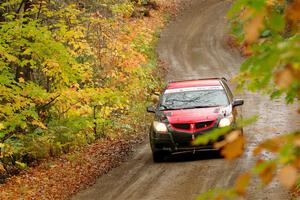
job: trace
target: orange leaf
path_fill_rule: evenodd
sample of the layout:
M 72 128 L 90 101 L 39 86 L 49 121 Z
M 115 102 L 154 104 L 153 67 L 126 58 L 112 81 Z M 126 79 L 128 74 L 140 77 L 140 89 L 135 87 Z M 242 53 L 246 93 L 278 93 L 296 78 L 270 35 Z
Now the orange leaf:
M 228 143 L 224 140 L 222 140 L 222 141 L 214 143 L 214 148 L 216 149 L 220 149 L 226 145 Z
M 222 149 L 221 154 L 227 159 L 231 160 L 236 158 L 242 155 L 244 148 L 245 140 L 243 136 L 240 136 L 234 141 L 230 143 L 229 143 Z
M 293 165 L 298 168 L 300 168 L 300 157 L 298 157 L 293 161 Z
M 267 6 L 269 6 L 274 7 L 272 6 L 276 5 L 276 1 L 274 0 L 267 0 L 266 2 Z
M 244 57 L 248 57 L 252 55 L 253 55 L 253 51 L 251 45 L 248 44 L 248 43 L 244 43 L 246 44 L 243 44 L 241 51 L 242 49 L 242 53 Z
M 258 145 L 258 147 L 257 145 L 253 151 L 253 155 L 256 156 L 261 153 L 263 149 L 261 145 Z
M 279 180 L 281 183 L 283 185 L 289 188 L 291 188 L 296 182 L 298 177 L 298 173 L 296 168 L 294 166 L 288 165 L 290 166 L 286 166 L 281 169 L 278 176 L 279 176 Z
M 287 19 L 295 22 L 299 20 L 300 18 L 300 11 L 299 13 L 300 7 L 300 0 L 294 0 L 292 4 L 287 8 L 286 13 L 286 17 Z
M 260 34 L 260 32 L 264 25 L 263 23 L 264 17 L 262 14 L 258 14 L 253 18 L 249 21 L 249 22 L 245 24 L 244 28 L 245 34 L 245 41 L 249 44 L 254 43 L 258 38 Z
M 273 153 L 279 152 L 278 151 L 284 143 L 283 141 L 285 140 L 281 137 L 275 137 L 277 138 L 273 138 L 269 140 L 268 140 L 261 144 L 262 148 L 263 148 Z
M 294 137 L 294 142 L 295 146 L 300 147 L 300 137 L 299 136 L 295 138 Z
M 215 149 L 219 149 L 223 147 L 232 142 L 233 142 L 241 136 L 242 134 L 240 130 L 236 130 L 231 132 L 227 135 L 226 134 L 225 140 L 223 140 L 219 142 L 214 143 L 214 147 Z
M 259 173 L 259 177 L 260 177 L 263 184 L 266 185 L 268 184 L 273 180 L 274 174 L 276 170 L 276 165 L 273 161 L 272 163 L 270 163 L 265 167 L 263 171 Z
M 236 130 L 231 132 L 227 135 L 226 136 L 226 141 L 229 143 L 233 142 L 239 138 L 242 134 L 240 130 Z
M 286 89 L 292 84 L 294 77 L 292 71 L 289 69 L 287 68 L 282 71 L 276 73 L 275 76 L 275 82 L 281 90 L 282 89 Z
M 246 190 L 250 182 L 250 177 L 251 179 L 250 173 L 245 173 L 241 175 L 240 175 L 237 180 L 235 185 L 235 189 L 237 193 L 241 196 L 245 196 L 246 194 Z
M 223 200 L 225 198 L 221 195 L 217 195 L 214 199 L 215 200 Z
M 250 18 L 252 15 L 253 17 L 253 15 L 255 11 L 253 8 L 245 7 L 246 8 L 242 9 L 240 16 L 241 20 L 245 21 L 246 20 Z
M 4 173 L 6 171 L 3 165 L 3 164 L 0 163 L 0 173 Z

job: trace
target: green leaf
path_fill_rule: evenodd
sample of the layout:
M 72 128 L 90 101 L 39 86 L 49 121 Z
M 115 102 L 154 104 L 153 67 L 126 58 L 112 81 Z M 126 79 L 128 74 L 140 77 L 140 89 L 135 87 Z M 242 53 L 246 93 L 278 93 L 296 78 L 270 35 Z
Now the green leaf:
M 28 168 L 27 164 L 22 162 L 16 161 L 15 163 L 17 167 L 19 167 L 20 169 L 24 169 L 23 170 Z
M 270 18 L 269 25 L 269 26 L 273 31 L 278 32 L 279 32 L 279 33 L 283 31 L 285 27 L 285 22 L 284 15 L 280 14 L 277 12 L 272 12 L 272 14 Z
M 206 144 L 207 144 L 211 141 L 216 141 L 219 137 L 228 133 L 229 133 L 232 128 L 230 127 L 223 127 L 225 128 L 221 128 L 215 129 L 209 132 L 197 137 L 193 142 L 193 144 L 197 145 Z

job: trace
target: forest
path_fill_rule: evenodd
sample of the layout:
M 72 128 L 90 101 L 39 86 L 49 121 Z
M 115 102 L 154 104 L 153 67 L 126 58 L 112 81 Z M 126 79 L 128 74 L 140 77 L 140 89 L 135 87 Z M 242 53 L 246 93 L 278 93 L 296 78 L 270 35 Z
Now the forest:
M 5 0 L 0 3 L 0 139 L 0 172 L 2 178 L 15 174 L 40 160 L 70 152 L 80 146 L 93 143 L 96 139 L 125 137 L 143 129 L 139 119 L 145 119 L 144 105 L 150 98 L 150 94 L 159 89 L 161 85 L 159 73 L 156 69 L 157 60 L 154 48 L 161 21 L 146 25 L 141 18 L 149 16 L 149 11 L 157 9 L 158 5 L 154 2 L 144 0 L 140 1 L 118 0 L 61 1 L 39 0 Z
M 156 101 L 166 82 L 166 76 L 182 58 L 184 65 L 176 73 L 187 80 L 189 70 L 188 65 L 196 64 L 198 68 L 193 68 L 193 73 L 204 74 L 206 66 L 210 66 L 213 73 L 224 72 L 223 65 L 232 56 L 232 63 L 236 60 L 231 51 L 237 50 L 242 61 L 237 74 L 229 78 L 236 87 L 236 93 L 246 94 L 245 104 L 250 103 L 251 110 L 257 111 L 256 105 L 271 112 L 282 107 L 267 107 L 275 102 L 282 102 L 285 110 L 296 107 L 293 111 L 298 116 L 294 119 L 283 119 L 285 127 L 299 127 L 300 69 L 300 0 L 239 0 L 225 1 L 211 0 L 207 1 L 189 0 L 63 0 L 0 0 L 0 199 L 27 199 L 43 197 L 47 199 L 67 199 L 85 186 L 94 183 L 96 178 L 107 173 L 113 168 L 118 167 L 140 138 L 144 142 L 152 117 L 145 112 L 146 106 Z M 289 132 L 278 133 L 279 125 L 266 122 L 245 134 L 230 127 L 220 128 L 194 140 L 192 145 L 204 145 L 221 136 L 225 137 L 224 141 L 214 143 L 214 148 L 220 150 L 222 157 L 230 161 L 220 161 L 226 170 L 219 178 L 214 170 L 219 170 L 219 160 L 194 159 L 158 164 L 148 163 L 148 154 L 142 151 L 139 160 L 132 160 L 134 166 L 143 166 L 133 175 L 134 183 L 142 177 L 151 170 L 156 172 L 145 175 L 151 180 L 161 181 L 165 177 L 169 178 L 168 184 L 173 184 L 182 177 L 178 175 L 184 164 L 187 170 L 192 166 L 199 171 L 208 168 L 204 173 L 213 183 L 231 179 L 235 184 L 211 188 L 196 198 L 200 199 L 232 199 L 247 198 L 249 189 L 254 182 L 256 190 L 262 190 L 275 183 L 294 198 L 300 198 L 300 141 L 299 128 Z M 163 37 L 161 30 L 171 20 L 175 22 L 169 26 L 185 27 L 179 31 L 179 38 L 173 31 L 166 32 L 167 37 L 164 52 L 158 55 L 157 48 L 158 41 Z M 265 124 L 272 128 L 274 134 L 248 148 L 250 135 L 256 136 L 257 132 L 265 132 Z M 268 113 L 263 113 L 267 116 L 256 116 L 238 120 L 237 128 L 246 128 L 255 125 L 260 118 L 269 119 Z M 225 17 L 219 16 L 196 18 L 202 15 L 221 12 L 225 7 L 227 12 L 225 37 L 217 29 Z M 207 60 L 201 60 L 188 55 L 199 51 L 201 55 L 211 54 Z M 240 166 L 229 166 L 237 160 L 241 160 L 248 170 L 240 172 Z M 199 188 L 206 184 L 185 179 L 185 184 L 191 188 L 198 184 Z M 166 64 L 159 58 L 163 54 L 170 54 L 171 62 Z M 215 28 L 213 33 L 207 34 L 210 22 Z M 208 41 L 200 41 L 202 32 L 207 35 Z M 198 15 L 188 12 L 197 7 Z M 178 191 L 166 190 L 170 196 Z M 278 110 L 283 117 L 288 112 Z M 132 186 L 130 180 L 125 182 L 128 187 Z M 177 42 L 184 45 L 178 48 Z M 259 100 L 251 102 L 253 97 Z M 124 194 L 129 188 L 124 187 Z M 262 99 L 268 97 L 267 103 Z M 250 158 L 242 156 L 251 154 Z M 198 24 L 206 25 L 197 28 Z M 176 44 L 168 44 L 169 40 Z M 197 180 L 197 174 L 192 175 Z

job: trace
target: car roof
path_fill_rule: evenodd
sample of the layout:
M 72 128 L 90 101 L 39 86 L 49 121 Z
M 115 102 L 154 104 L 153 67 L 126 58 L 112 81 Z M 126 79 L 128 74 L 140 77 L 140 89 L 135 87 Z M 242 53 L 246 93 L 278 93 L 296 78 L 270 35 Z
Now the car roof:
M 207 79 L 191 80 L 179 81 L 169 82 L 166 89 L 170 89 L 185 88 L 193 87 L 210 86 L 222 86 L 221 82 L 219 78 L 213 78 L 211 79 Z

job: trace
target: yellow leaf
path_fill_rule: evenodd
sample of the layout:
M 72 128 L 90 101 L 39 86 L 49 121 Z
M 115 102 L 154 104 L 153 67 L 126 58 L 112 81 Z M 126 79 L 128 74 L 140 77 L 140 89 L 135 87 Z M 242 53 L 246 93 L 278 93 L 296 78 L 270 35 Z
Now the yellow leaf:
M 3 165 L 3 164 L 0 163 L 0 173 L 2 173 L 6 171 Z
M 5 127 L 3 123 L 0 123 L 0 130 L 3 130 Z
M 34 120 L 30 123 L 33 125 L 35 125 L 43 129 L 47 129 L 47 128 L 43 123 L 39 121 Z
M 23 77 L 21 77 L 18 79 L 20 83 L 24 83 L 25 81 Z
M 298 175 L 297 169 L 293 166 L 289 165 L 290 166 L 286 166 L 281 169 L 278 176 L 279 176 L 279 180 L 281 184 L 289 188 L 290 188 L 295 185 L 296 181 L 297 181 Z

